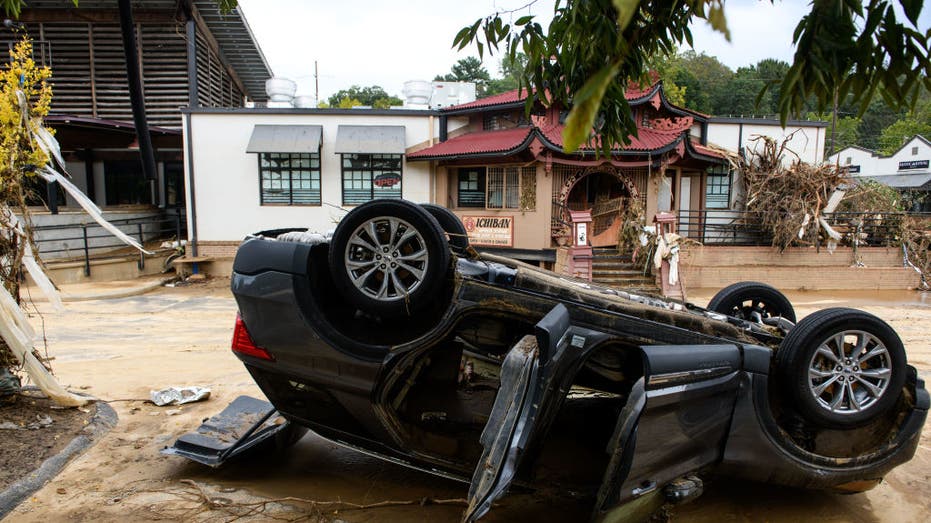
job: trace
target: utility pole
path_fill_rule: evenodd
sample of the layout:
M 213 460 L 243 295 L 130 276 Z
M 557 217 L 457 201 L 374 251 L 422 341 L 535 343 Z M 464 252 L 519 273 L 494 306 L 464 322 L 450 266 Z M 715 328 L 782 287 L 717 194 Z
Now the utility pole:
M 123 42 L 123 46 L 127 69 L 127 77 L 135 129 L 138 141 L 144 175 L 147 181 L 153 181 L 157 179 L 157 170 L 152 142 L 146 119 L 142 81 L 142 74 L 139 60 L 137 40 L 135 30 L 131 0 L 118 0 L 119 16 Z
M 315 100 L 318 107 L 320 103 L 319 96 L 319 84 L 318 63 L 316 59 L 314 62 L 314 68 L 315 90 Z

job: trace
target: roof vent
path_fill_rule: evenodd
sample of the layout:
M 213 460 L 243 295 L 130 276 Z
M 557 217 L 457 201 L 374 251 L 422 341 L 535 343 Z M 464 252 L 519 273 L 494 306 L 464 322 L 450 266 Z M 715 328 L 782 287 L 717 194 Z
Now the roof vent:
M 271 102 L 291 102 L 294 97 L 297 87 L 296 83 L 290 79 L 277 77 L 272 77 L 265 81 L 266 92 Z
M 404 106 L 413 109 L 428 109 L 433 89 L 431 82 L 419 80 L 405 81 L 402 92 L 405 98 Z

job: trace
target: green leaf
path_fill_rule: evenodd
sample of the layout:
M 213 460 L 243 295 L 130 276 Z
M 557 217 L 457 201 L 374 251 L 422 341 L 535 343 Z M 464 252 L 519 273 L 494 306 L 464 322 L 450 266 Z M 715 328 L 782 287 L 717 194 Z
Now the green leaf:
M 620 31 L 626 29 L 635 14 L 639 8 L 640 0 L 611 0 L 617 12 L 617 21 Z
M 707 20 L 713 29 L 723 34 L 727 41 L 731 40 L 730 34 L 724 12 L 723 4 L 716 1 L 712 3 L 712 4 L 707 14 Z
M 515 23 L 516 26 L 522 26 L 526 25 L 532 21 L 534 17 L 533 15 L 526 15 L 517 19 Z
M 618 67 L 616 63 L 604 67 L 589 79 L 576 94 L 573 100 L 574 104 L 567 118 L 563 136 L 565 152 L 575 152 L 581 144 L 586 141 L 591 134 L 596 116 L 607 89 L 617 74 Z
M 923 0 L 899 0 L 900 5 L 901 5 L 906 16 L 912 24 L 917 25 L 919 16 L 923 6 Z

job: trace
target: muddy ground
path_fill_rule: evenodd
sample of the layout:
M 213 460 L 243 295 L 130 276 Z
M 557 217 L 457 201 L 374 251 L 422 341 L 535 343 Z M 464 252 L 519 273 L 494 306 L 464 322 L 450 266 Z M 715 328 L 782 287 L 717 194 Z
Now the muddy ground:
M 92 419 L 97 407 L 92 405 L 78 409 L 68 409 L 52 408 L 55 404 L 36 391 L 23 391 L 21 395 L 14 396 L 14 402 L 0 406 L 0 438 L 2 438 L 2 452 L 0 452 L 0 491 L 35 470 L 48 458 L 62 451 L 76 436 L 80 434 Z
M 139 297 L 66 304 L 65 313 L 53 313 L 40 303 L 56 374 L 70 387 L 88 387 L 87 391 L 112 403 L 121 422 L 93 448 L 66 467 L 58 477 L 9 516 L 9 521 L 106 521 L 173 520 L 228 521 L 248 513 L 241 521 L 275 518 L 361 522 L 406 521 L 457 521 L 462 510 L 455 500 L 466 497 L 468 486 L 401 468 L 337 446 L 309 434 L 288 454 L 266 457 L 215 470 L 158 454 L 160 449 L 241 394 L 261 394 L 247 373 L 228 348 L 236 306 L 228 291 L 228 280 L 214 280 L 205 285 L 164 289 Z M 862 495 L 844 496 L 711 478 L 703 498 L 671 512 L 672 521 L 793 521 L 924 522 L 931 511 L 931 423 L 925 429 L 915 459 L 891 473 L 879 487 Z M 789 293 L 801 316 L 828 306 L 857 306 L 888 320 L 903 338 L 912 364 L 926 377 L 931 376 L 931 296 L 907 292 L 831 293 Z M 579 521 L 588 518 L 586 503 L 567 497 L 519 493 L 506 498 L 487 521 Z M 166 409 L 142 403 L 152 388 L 201 384 L 214 390 L 210 401 L 184 406 L 178 415 L 167 416 Z M 267 503 L 269 499 L 289 497 L 368 504 L 386 501 L 410 502 L 415 504 L 357 510 L 347 506 Z M 693 302 L 705 304 L 711 293 L 693 293 Z M 419 504 L 424 498 L 454 501 L 449 504 Z M 214 502 L 203 504 L 204 494 Z

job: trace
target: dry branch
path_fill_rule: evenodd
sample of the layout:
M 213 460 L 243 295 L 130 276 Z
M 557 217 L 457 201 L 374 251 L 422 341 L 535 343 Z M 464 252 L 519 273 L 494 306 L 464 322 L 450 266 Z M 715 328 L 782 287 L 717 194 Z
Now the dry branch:
M 750 140 L 747 154 L 732 161 L 745 189 L 744 203 L 746 208 L 760 223 L 764 232 L 772 236 L 772 244 L 781 251 L 794 244 L 812 244 L 817 242 L 820 234 L 829 235 L 834 242 L 839 239 L 822 219 L 829 200 L 834 192 L 849 182 L 844 171 L 831 164 L 813 165 L 800 161 L 797 156 L 787 145 L 794 136 L 790 135 L 780 142 L 766 136 L 756 136 Z M 796 157 L 787 168 L 783 160 L 787 153 Z

